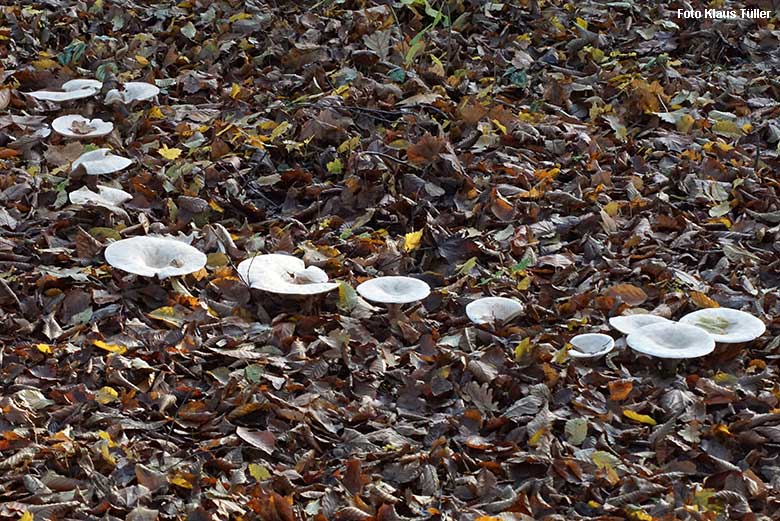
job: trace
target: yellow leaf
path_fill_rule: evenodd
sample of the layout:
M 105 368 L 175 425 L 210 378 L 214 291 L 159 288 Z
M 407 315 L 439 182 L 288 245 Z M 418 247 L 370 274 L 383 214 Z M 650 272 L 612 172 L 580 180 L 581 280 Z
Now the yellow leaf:
M 110 344 L 100 340 L 95 340 L 92 344 L 99 348 L 112 353 L 123 354 L 127 351 L 127 347 L 117 344 Z
M 644 511 L 645 510 L 637 509 L 629 512 L 629 519 L 633 521 L 654 521 L 655 518 Z
M 118 392 L 111 387 L 105 386 L 98 390 L 95 394 L 95 398 L 98 403 L 102 404 L 106 404 L 110 403 L 114 401 L 118 398 Z
M 141 55 L 135 55 L 135 59 L 141 66 L 145 66 L 149 65 L 149 60 L 145 57 Z
M 159 106 L 154 106 L 149 110 L 148 117 L 152 119 L 164 119 L 164 115 L 161 110 Z
M 116 443 L 113 440 L 108 432 L 101 430 L 102 431 L 98 431 L 98 437 L 102 439 L 107 441 L 109 447 L 116 447 Z
M 588 28 L 588 22 L 585 20 L 579 17 L 577 17 L 575 21 L 576 25 L 580 26 L 583 29 L 587 30 Z
M 717 120 L 712 126 L 712 131 L 717 134 L 735 138 L 742 137 L 744 134 L 743 129 L 738 126 L 734 121 L 728 120 Z
M 163 147 L 158 150 L 158 154 L 163 157 L 169 160 L 174 160 L 178 158 L 181 154 L 181 149 L 175 148 L 168 148 L 167 145 L 163 145 Z
M 283 135 L 291 126 L 289 122 L 284 121 L 276 127 L 271 133 L 270 140 L 272 141 Z
M 192 489 L 193 485 L 188 481 L 184 475 L 180 474 L 177 474 L 170 478 L 169 479 L 169 483 L 176 485 L 180 487 L 188 489 Z
M 618 458 L 606 451 L 595 451 L 592 455 L 592 460 L 595 465 L 606 472 L 608 481 L 613 485 L 619 482 L 620 479 L 615 469 L 616 466 L 619 462 Z
M 423 233 L 423 229 L 418 231 L 405 234 L 403 249 L 408 252 L 412 251 L 418 248 L 420 244 Z
M 211 200 L 210 198 L 209 203 L 210 208 L 217 212 L 222 213 L 224 212 L 224 209 L 216 202 L 212 199 Z
M 42 70 L 54 68 L 58 67 L 58 62 L 54 60 L 47 58 L 32 61 L 33 66 L 38 70 Z
M 33 515 L 28 511 L 25 511 L 23 515 L 20 517 L 19 521 L 33 521 L 34 519 Z
M 632 420 L 645 424 L 653 426 L 658 423 L 651 417 L 647 415 L 641 414 L 629 409 L 623 409 L 623 415 Z
M 52 347 L 48 344 L 40 343 L 35 346 L 37 350 L 45 354 L 52 354 Z
M 505 126 L 498 121 L 497 119 L 493 119 L 492 121 L 501 132 L 503 134 L 507 134 L 507 131 L 506 126 Z
M 605 205 L 603 209 L 609 216 L 614 217 L 619 211 L 621 206 L 619 202 L 615 201 L 611 201 Z
M 237 98 L 241 91 L 241 87 L 236 83 L 233 83 L 231 89 L 230 97 L 234 99 Z
M 547 429 L 546 428 L 542 428 L 534 432 L 534 433 L 529 439 L 528 444 L 533 447 L 538 445 L 540 441 L 543 436 L 547 431 Z
M 519 362 L 529 354 L 532 350 L 531 341 L 530 337 L 526 337 L 517 345 L 514 351 L 515 360 Z
M 523 291 L 527 290 L 530 286 L 531 280 L 530 276 L 525 276 L 516 286 L 517 289 Z
M 251 476 L 255 478 L 258 481 L 264 480 L 270 478 L 271 474 L 265 466 L 253 463 L 248 465 L 248 469 Z
M 689 114 L 683 114 L 680 118 L 676 123 L 677 130 L 683 133 L 688 133 L 692 127 L 695 121 L 695 118 Z
M 100 450 L 101 454 L 105 460 L 113 465 L 117 465 L 117 462 L 113 455 L 110 452 L 108 443 L 100 442 Z

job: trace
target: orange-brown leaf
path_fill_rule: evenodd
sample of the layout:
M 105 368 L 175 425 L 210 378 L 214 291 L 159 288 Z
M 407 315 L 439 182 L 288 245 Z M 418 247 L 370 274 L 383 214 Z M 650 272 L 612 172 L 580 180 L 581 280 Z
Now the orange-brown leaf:
M 690 299 L 700 308 L 715 308 L 720 307 L 719 303 L 709 297 L 703 293 L 695 291 L 690 292 Z
M 610 399 L 614 401 L 621 401 L 627 398 L 633 388 L 633 384 L 629 381 L 623 380 L 618 380 L 609 382 L 608 386 L 610 393 Z
M 626 304 L 630 306 L 639 306 L 647 300 L 648 296 L 640 287 L 627 283 L 613 286 L 606 291 L 604 295 L 615 298 L 619 298 Z

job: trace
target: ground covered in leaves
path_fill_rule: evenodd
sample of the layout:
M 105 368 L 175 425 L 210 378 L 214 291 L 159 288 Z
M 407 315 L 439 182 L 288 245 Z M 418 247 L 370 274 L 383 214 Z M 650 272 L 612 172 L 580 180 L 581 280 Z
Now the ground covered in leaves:
M 777 378 L 780 317 L 779 32 L 775 20 L 676 20 L 676 2 L 452 1 L 228 1 L 52 0 L 8 3 L 0 9 L 0 366 L 0 519 L 127 519 L 381 521 L 412 519 L 767 519 L 778 514 L 780 478 L 780 386 Z M 670 368 L 623 348 L 591 366 L 570 362 L 566 341 L 579 332 L 607 332 L 606 319 L 638 307 L 673 319 L 693 310 L 718 305 L 749 310 L 769 326 L 763 338 Z M 153 233 L 185 236 L 210 259 L 206 270 L 162 282 L 111 269 L 101 255 L 111 240 Z M 291 252 L 345 284 L 316 303 L 259 294 L 242 284 L 233 267 L 252 252 Z M 98 144 L 134 160 L 131 168 L 100 180 L 133 194 L 121 209 L 71 205 L 67 194 L 96 181 L 70 172 L 71 161 Z M 56 105 L 24 95 L 75 78 L 98 78 L 107 89 L 127 80 L 154 82 L 163 90 L 154 101 L 106 107 L 101 96 Z M 352 289 L 368 277 L 408 273 L 427 280 L 434 292 L 423 303 L 404 307 L 406 318 L 390 326 L 385 307 L 371 308 Z M 482 295 L 506 295 L 523 301 L 526 313 L 508 326 L 476 328 L 464 318 L 464 305 Z M 113 121 L 114 133 L 96 142 L 63 140 L 40 130 L 68 112 Z

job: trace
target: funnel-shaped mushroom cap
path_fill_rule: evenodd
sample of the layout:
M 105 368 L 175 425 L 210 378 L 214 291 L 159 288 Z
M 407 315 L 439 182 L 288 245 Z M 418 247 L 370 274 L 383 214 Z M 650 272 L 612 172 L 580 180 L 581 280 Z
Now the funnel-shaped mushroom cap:
M 465 310 L 468 317 L 474 324 L 487 324 L 497 322 L 495 321 L 505 322 L 519 315 L 523 310 L 523 305 L 519 302 L 513 299 L 502 297 L 482 297 L 468 304 Z
M 714 338 L 701 329 L 690 325 L 669 321 L 648 325 L 629 335 L 626 340 L 628 345 L 635 350 L 641 353 L 660 358 L 679 359 L 704 356 L 714 351 L 715 345 Z
M 170 238 L 147 236 L 140 236 L 116 241 L 107 247 L 104 255 L 107 262 L 112 266 L 127 272 L 149 277 L 158 276 L 160 279 L 197 272 L 205 266 L 207 259 L 206 255 L 195 248 L 183 242 Z
M 110 133 L 113 129 L 113 124 L 110 122 L 106 122 L 100 119 L 94 119 L 90 120 L 79 115 L 66 115 L 55 119 L 52 123 L 52 127 L 55 132 L 68 137 L 79 138 L 88 138 L 104 136 Z
M 328 276 L 324 271 L 315 266 L 306 267 L 304 262 L 299 258 L 283 254 L 266 254 L 256 256 L 243 261 L 238 265 L 237 270 L 240 276 L 250 287 L 276 294 L 295 295 L 312 295 L 329 292 L 340 285 L 334 282 L 328 282 Z
M 110 149 L 106 148 L 101 148 L 83 154 L 72 163 L 71 172 L 82 166 L 88 175 L 96 175 L 113 173 L 121 170 L 129 166 L 133 161 L 127 158 L 112 154 Z
M 70 193 L 69 198 L 72 204 L 86 205 L 91 204 L 110 207 L 115 207 L 131 199 L 132 195 L 122 190 L 102 185 L 97 185 L 98 192 L 94 192 L 85 187 Z
M 386 276 L 369 280 L 360 284 L 356 289 L 359 294 L 366 299 L 374 302 L 390 304 L 404 304 L 418 301 L 426 298 L 430 293 L 430 287 L 424 281 L 410 277 L 402 276 Z
M 83 89 L 93 89 L 99 91 L 102 87 L 103 83 L 97 80 L 91 79 L 74 79 L 66 82 L 62 85 L 62 89 L 67 91 Z
M 118 101 L 127 104 L 136 101 L 141 101 L 151 99 L 158 95 L 160 91 L 158 87 L 152 84 L 144 82 L 129 82 L 122 85 L 122 90 L 116 89 L 112 89 L 106 94 L 105 103 L 109 104 Z
M 62 91 L 52 91 L 44 90 L 27 93 L 32 97 L 40 100 L 44 100 L 56 102 L 61 102 L 89 97 L 97 93 L 102 86 L 102 83 L 95 80 L 70 80 L 62 85 Z
M 631 315 L 613 317 L 609 319 L 609 324 L 615 329 L 626 335 L 628 335 L 635 332 L 641 328 L 651 324 L 663 322 L 669 322 L 669 320 L 660 316 L 649 314 L 635 314 Z
M 766 331 L 766 327 L 762 321 L 753 315 L 739 310 L 728 308 L 706 308 L 688 314 L 681 318 L 679 322 L 701 328 L 710 334 L 716 342 L 727 343 L 737 343 L 751 341 L 759 337 Z
M 572 348 L 568 353 L 572 358 L 596 358 L 604 355 L 611 351 L 615 345 L 614 339 L 608 335 L 596 333 L 589 333 L 575 336 L 570 341 Z

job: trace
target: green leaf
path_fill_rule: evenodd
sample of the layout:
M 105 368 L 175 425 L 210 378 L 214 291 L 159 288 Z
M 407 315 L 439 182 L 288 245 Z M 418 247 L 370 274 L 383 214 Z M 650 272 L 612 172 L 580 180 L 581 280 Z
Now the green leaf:
M 476 267 L 477 263 L 477 257 L 472 257 L 458 267 L 456 274 L 461 275 L 469 275 L 472 270 Z
M 588 422 L 586 418 L 575 418 L 567 421 L 565 425 L 565 433 L 568 443 L 578 446 L 585 440 L 588 432 Z
M 337 158 L 327 163 L 326 167 L 329 173 L 334 174 L 341 174 L 343 169 L 343 165 L 340 158 Z

